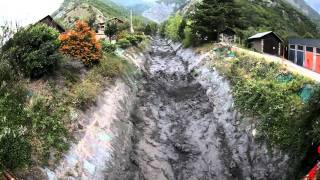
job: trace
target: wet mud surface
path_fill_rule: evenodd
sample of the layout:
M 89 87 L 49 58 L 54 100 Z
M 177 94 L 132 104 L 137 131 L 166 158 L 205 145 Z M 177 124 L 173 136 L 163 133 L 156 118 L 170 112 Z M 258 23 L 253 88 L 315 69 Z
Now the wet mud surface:
M 235 127 L 236 113 L 232 110 L 233 102 L 228 83 L 216 73 L 212 74 L 205 69 L 201 69 L 203 76 L 209 76 L 215 80 L 192 76 L 191 61 L 195 61 L 196 56 L 183 52 L 177 52 L 165 41 L 160 39 L 154 41 L 149 58 L 146 63 L 147 74 L 143 84 L 143 88 L 139 91 L 140 100 L 132 114 L 132 119 L 135 129 L 134 144 L 131 161 L 135 168 L 135 172 L 131 179 L 142 180 L 175 180 L 244 179 L 283 179 L 281 174 L 287 170 L 276 169 L 285 167 L 287 159 L 278 152 L 269 152 L 265 145 L 257 143 L 248 135 L 251 131 L 239 130 Z
M 50 180 L 61 179 L 73 180 L 78 179 L 85 180 L 90 179 L 127 180 L 245 180 L 266 179 L 277 180 L 286 178 L 288 173 L 289 157 L 277 150 L 268 148 L 264 142 L 257 141 L 252 135 L 253 126 L 245 121 L 233 107 L 234 103 L 229 83 L 213 68 L 209 68 L 205 63 L 211 61 L 206 55 L 196 55 L 192 49 L 183 49 L 162 39 L 154 39 L 150 49 L 144 55 L 138 56 L 133 53 L 129 57 L 139 65 L 145 65 L 142 67 L 138 66 L 144 73 L 142 79 L 132 79 L 133 88 L 126 82 L 119 80 L 114 86 L 103 93 L 97 106 L 87 113 L 80 122 L 82 127 L 76 142 L 72 143 L 70 150 L 66 153 L 60 163 L 54 168 L 44 170 Z

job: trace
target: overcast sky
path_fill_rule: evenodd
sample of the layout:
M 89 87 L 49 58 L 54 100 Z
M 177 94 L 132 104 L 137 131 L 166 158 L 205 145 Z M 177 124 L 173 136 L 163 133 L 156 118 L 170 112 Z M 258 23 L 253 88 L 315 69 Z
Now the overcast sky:
M 59 8 L 59 7 L 63 1 L 64 0 L 0 0 L 0 24 L 3 24 L 4 21 L 12 21 L 17 22 L 21 25 L 26 25 L 35 22 L 39 20 L 47 15 L 52 14 L 55 10 Z
M 306 3 L 307 1 L 310 5 L 311 6 L 320 13 L 320 0 L 306 0 Z
M 1 24 L 5 21 L 12 21 L 17 22 L 21 25 L 26 25 L 35 22 L 40 19 L 47 15 L 52 13 L 57 9 L 58 9 L 63 0 L 0 0 L 0 24 Z M 311 6 L 319 12 L 320 12 L 320 0 L 306 0 Z M 153 0 L 144 0 L 147 1 L 155 1 Z

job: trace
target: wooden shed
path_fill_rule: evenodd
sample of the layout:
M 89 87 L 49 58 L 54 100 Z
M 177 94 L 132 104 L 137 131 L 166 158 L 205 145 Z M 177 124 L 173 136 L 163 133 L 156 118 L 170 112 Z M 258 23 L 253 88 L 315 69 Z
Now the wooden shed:
M 299 65 L 314 71 L 318 73 L 320 73 L 320 39 L 289 39 L 289 60 Z
M 236 32 L 231 28 L 226 28 L 225 30 L 219 33 L 219 40 L 220 42 L 231 43 L 235 43 L 236 41 Z
M 60 32 L 60 33 L 65 32 L 65 29 L 59 24 L 55 21 L 54 20 L 50 15 L 49 15 L 45 17 L 39 21 L 37 22 L 39 23 L 43 23 L 53 28 L 54 28 Z
M 263 53 L 265 53 L 278 56 L 282 56 L 283 54 L 283 41 L 278 35 L 271 31 L 266 32 L 260 33 L 259 33 L 248 38 L 248 42 L 249 42 L 251 48 L 252 48 L 256 51 Z

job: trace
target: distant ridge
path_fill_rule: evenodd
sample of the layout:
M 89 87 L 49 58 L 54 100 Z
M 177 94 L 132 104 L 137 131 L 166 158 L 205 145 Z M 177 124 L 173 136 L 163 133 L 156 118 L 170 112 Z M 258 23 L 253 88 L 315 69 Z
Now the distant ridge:
M 284 0 L 286 1 L 296 8 L 296 9 L 301 11 L 301 12 L 307 16 L 313 21 L 320 27 L 320 14 L 314 9 L 304 0 Z

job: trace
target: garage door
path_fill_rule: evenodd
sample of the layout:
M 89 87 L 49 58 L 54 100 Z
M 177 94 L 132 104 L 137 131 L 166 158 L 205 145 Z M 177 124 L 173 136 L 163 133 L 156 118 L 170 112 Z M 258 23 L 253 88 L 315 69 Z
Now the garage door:
M 305 56 L 304 67 L 309 68 L 307 69 L 313 70 L 313 47 L 307 47 L 306 50 Z

